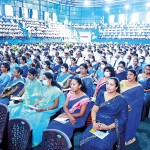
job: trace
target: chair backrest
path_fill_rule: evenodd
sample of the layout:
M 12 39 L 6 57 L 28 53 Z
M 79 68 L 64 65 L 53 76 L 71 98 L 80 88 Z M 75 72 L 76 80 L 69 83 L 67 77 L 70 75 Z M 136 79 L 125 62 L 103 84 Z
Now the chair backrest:
M 72 146 L 70 140 L 67 135 L 62 132 L 62 131 L 55 129 L 46 129 L 48 130 L 44 130 L 42 140 L 42 150 L 69 150 Z
M 9 121 L 8 132 L 8 146 L 9 144 L 8 149 L 11 150 L 31 150 L 32 144 L 32 129 L 30 124 L 26 119 L 20 118 L 14 118 L 16 119 L 12 119 Z
M 0 145 L 2 143 L 4 132 L 8 121 L 9 115 L 9 111 L 7 106 L 3 104 L 0 104 Z

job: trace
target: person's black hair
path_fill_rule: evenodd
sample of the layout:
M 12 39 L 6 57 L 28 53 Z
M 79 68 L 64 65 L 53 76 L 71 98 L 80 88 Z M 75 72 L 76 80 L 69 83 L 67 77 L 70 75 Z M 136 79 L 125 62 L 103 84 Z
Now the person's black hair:
M 10 60 L 10 55 L 6 53 L 5 52 L 5 56 L 8 60 L 9 62 Z
M 131 69 L 129 69 L 128 72 L 130 72 L 134 74 L 134 76 L 136 76 L 135 80 L 137 81 L 138 79 L 137 78 L 137 74 L 135 70 Z
M 9 63 L 5 62 L 4 62 L 0 65 L 2 65 L 8 70 L 6 71 L 10 71 L 10 67 Z
M 79 85 L 81 85 L 81 89 L 80 87 L 81 91 L 83 91 L 85 93 L 86 93 L 86 89 L 87 90 L 84 82 L 81 78 L 77 77 L 75 77 L 71 80 L 76 80 Z
M 100 61 L 102 62 L 106 65 L 105 66 L 107 65 L 107 61 Z
M 106 66 L 104 69 L 104 73 L 107 68 L 110 72 L 110 77 L 115 77 L 115 73 L 114 68 L 110 66 Z
M 47 68 L 51 69 L 51 66 L 50 68 L 51 64 L 49 60 L 45 60 L 44 63 L 49 67 Z
M 73 57 L 70 58 L 76 62 L 76 59 Z
M 66 69 L 67 72 L 69 68 L 67 63 L 63 63 L 62 66 L 64 66 Z
M 37 74 L 37 73 L 36 69 L 32 67 L 32 68 L 29 69 L 28 73 L 32 74 L 34 76 L 38 75 Z
M 23 72 L 22 68 L 18 67 L 15 67 L 15 69 L 21 76 L 23 73 Z
M 112 77 L 108 78 L 111 79 L 115 81 L 116 88 L 117 87 L 118 87 L 116 91 L 116 92 L 120 93 L 120 82 L 118 78 L 116 77 Z
M 34 61 L 36 65 L 35 66 L 36 69 L 41 68 L 40 65 L 39 61 L 37 59 L 33 59 L 33 61 Z
M 87 70 L 88 70 L 88 67 L 86 63 L 83 63 L 79 65 L 81 66 Z
M 18 60 L 15 56 L 11 56 L 11 58 L 15 60 L 15 64 L 16 62 L 18 65 Z
M 41 60 L 40 55 L 37 55 L 36 57 L 40 62 Z
M 50 62 L 53 62 L 52 56 L 48 55 L 46 57 L 48 58 Z
M 90 66 L 91 68 L 92 66 L 92 65 L 90 61 L 91 60 L 86 60 L 86 63 L 87 61 Z
M 25 56 L 22 56 L 21 58 L 26 64 L 27 62 L 27 60 Z
M 61 57 L 59 55 L 57 58 L 61 61 L 58 63 L 63 64 L 63 61 Z
M 118 65 L 121 64 L 125 67 L 126 65 L 127 64 L 123 61 L 120 61 Z
M 30 53 L 26 53 L 25 55 L 31 57 Z
M 61 88 L 61 86 L 57 83 L 56 79 L 55 81 L 53 76 L 50 72 L 47 72 L 43 74 L 49 79 L 53 79 L 52 80 L 51 82 L 52 86 L 57 86 L 60 90 Z
M 150 67 L 150 64 L 148 64 L 144 67 L 147 68 L 145 67 Z

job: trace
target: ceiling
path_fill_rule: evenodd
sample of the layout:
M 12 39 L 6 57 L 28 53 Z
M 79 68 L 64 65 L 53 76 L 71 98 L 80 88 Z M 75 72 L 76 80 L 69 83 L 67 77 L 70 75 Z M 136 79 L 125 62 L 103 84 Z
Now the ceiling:
M 132 3 L 143 2 L 150 1 L 148 0 L 50 0 L 51 2 L 58 3 L 63 5 L 67 5 L 79 7 L 102 7 L 106 5 L 119 5 L 123 3 L 124 4 Z M 85 2 L 86 1 L 88 2 Z

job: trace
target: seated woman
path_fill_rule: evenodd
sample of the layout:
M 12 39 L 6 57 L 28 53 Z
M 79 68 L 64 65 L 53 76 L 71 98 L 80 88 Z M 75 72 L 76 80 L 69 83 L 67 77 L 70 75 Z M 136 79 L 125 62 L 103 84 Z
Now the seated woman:
M 41 67 L 40 63 L 37 59 L 33 59 L 32 66 L 32 68 L 33 66 L 36 70 L 39 77 L 41 71 Z
M 9 64 L 4 62 L 4 63 L 1 64 L 1 71 L 2 73 L 0 77 L 0 93 L 1 95 L 3 91 L 6 86 L 10 81 L 11 80 L 11 76 L 9 72 L 10 70 L 10 65 Z
M 126 98 L 128 105 L 128 119 L 126 133 L 126 145 L 128 145 L 134 142 L 135 141 L 135 137 L 136 131 L 140 122 L 141 118 L 142 109 L 144 100 L 144 92 L 142 86 L 137 82 L 137 78 L 136 71 L 134 70 L 128 70 L 127 75 L 127 80 L 122 80 L 120 84 L 121 92 L 122 95 Z
M 20 67 L 22 68 L 23 72 L 22 77 L 26 78 L 28 74 L 28 69 L 29 69 L 26 63 L 27 63 L 27 60 L 25 56 L 22 56 L 20 59 Z
M 14 70 L 14 73 L 12 78 L 10 82 L 7 84 L 6 89 L 5 87 L 1 96 L 0 94 L 0 103 L 2 103 L 8 105 L 10 100 L 10 97 L 13 96 L 18 96 L 18 95 L 20 92 L 24 87 L 24 80 L 21 76 L 21 75 L 23 72 L 21 68 L 20 67 L 16 67 Z
M 68 72 L 73 75 L 77 74 L 76 70 L 80 67 L 76 65 L 76 60 L 73 56 L 71 59 L 71 64 L 69 68 Z
M 115 73 L 114 68 L 110 66 L 106 66 L 104 69 L 104 77 L 103 78 L 99 78 L 101 79 L 99 80 L 97 85 L 95 89 L 95 91 L 93 97 L 96 97 L 98 94 L 99 93 L 103 91 L 106 91 L 106 84 L 110 77 L 115 77 Z
M 53 69 L 54 73 L 54 79 L 56 79 L 58 74 L 59 72 L 60 74 L 61 66 L 63 63 L 63 62 L 62 58 L 58 56 L 56 59 L 56 63 L 54 65 L 52 69 Z
M 92 123 L 84 132 L 81 136 L 80 145 L 80 150 L 84 150 L 88 149 L 93 150 L 91 149 L 98 150 L 112 150 L 115 143 L 117 142 L 118 148 L 124 150 L 125 148 L 125 128 L 127 120 L 128 107 L 127 106 L 126 99 L 119 94 L 120 90 L 119 80 L 115 77 L 111 77 L 107 82 L 106 87 L 106 92 L 101 92 L 97 98 L 94 106 L 93 106 L 91 115 L 92 119 Z M 97 131 L 98 132 L 107 133 L 105 138 L 101 139 L 92 133 Z
M 64 105 L 63 110 L 61 115 L 60 115 L 49 124 L 48 129 L 56 129 L 60 130 L 66 134 L 69 138 L 70 140 L 73 135 L 73 132 L 75 128 L 79 128 L 85 125 L 86 120 L 88 115 L 90 111 L 92 106 L 92 102 L 90 102 L 89 98 L 85 93 L 85 91 L 86 89 L 84 84 L 80 78 L 73 78 L 71 81 L 71 90 L 67 95 L 67 99 Z M 60 121 L 59 122 L 59 118 L 65 118 L 69 120 L 65 123 L 64 123 Z
M 14 70 L 17 66 L 18 68 L 18 61 L 16 57 L 14 56 L 12 56 L 11 59 L 10 69 L 10 73 L 13 74 L 14 72 Z
M 125 67 L 126 65 L 124 61 L 120 61 L 117 68 L 116 75 L 116 76 L 119 80 L 120 81 L 125 80 L 127 76 L 127 71 L 126 73 Z
M 99 69 L 97 69 L 95 74 L 93 78 L 95 82 L 99 83 L 97 82 L 101 79 L 100 78 L 104 77 L 104 68 L 106 67 L 107 63 L 106 61 L 101 61 L 100 65 L 101 63 L 100 67 L 97 68 Z
M 61 73 L 59 74 L 58 75 L 56 79 L 56 80 L 60 85 L 62 88 L 62 89 L 66 89 L 70 87 L 70 83 L 71 79 L 73 76 L 69 73 L 68 72 L 68 66 L 65 62 L 63 65 L 62 63 L 61 69 Z
M 43 66 L 43 68 L 40 73 L 39 80 L 42 81 L 44 73 L 47 72 L 51 72 L 49 73 L 53 74 L 53 72 L 51 68 L 51 64 L 49 60 L 45 60 L 43 63 L 42 68 Z
M 142 86 L 144 90 L 144 103 L 142 113 L 142 120 L 144 120 L 147 116 L 148 118 L 149 113 L 150 101 L 150 65 L 147 65 L 146 64 L 144 73 L 138 75 L 138 80 L 139 82 Z
M 92 96 L 94 91 L 93 88 L 93 81 L 91 77 L 88 73 L 88 68 L 87 64 L 84 63 L 80 65 L 80 74 L 75 75 L 75 77 L 79 77 L 80 78 L 84 81 L 86 89 L 86 93 L 90 98 Z
M 20 96 L 19 97 L 21 96 L 20 101 L 20 103 L 16 104 L 11 104 L 9 105 L 10 113 L 10 118 L 14 118 L 19 116 L 19 115 L 23 108 L 24 109 L 25 109 L 24 105 L 32 105 L 39 100 L 42 94 L 42 84 L 36 77 L 37 73 L 35 69 L 36 68 L 30 68 L 28 74 L 25 84 L 25 86 L 23 90 L 16 96 Z
M 86 63 L 88 67 L 88 72 L 90 75 L 94 75 L 94 71 L 92 67 L 92 63 L 91 65 L 90 60 L 86 60 Z
M 26 119 L 31 123 L 33 129 L 32 140 L 32 146 L 34 147 L 38 145 L 42 140 L 42 133 L 46 127 L 47 127 L 51 116 L 52 116 L 63 107 L 65 101 L 65 97 L 61 90 L 60 91 L 59 86 L 56 81 L 53 80 L 53 78 L 52 74 L 47 72 L 46 74 L 45 72 L 43 79 L 43 83 L 45 86 L 45 87 L 44 91 L 40 100 L 36 102 L 33 106 L 36 107 L 32 110 L 31 111 L 30 106 L 27 105 L 25 106 L 29 108 L 23 109 L 18 116 Z

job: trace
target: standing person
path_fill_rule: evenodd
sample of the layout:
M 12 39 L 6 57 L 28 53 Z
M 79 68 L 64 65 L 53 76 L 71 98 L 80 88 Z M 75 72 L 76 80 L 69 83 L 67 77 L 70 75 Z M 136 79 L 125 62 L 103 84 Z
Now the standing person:
M 127 80 L 123 80 L 120 82 L 121 94 L 126 98 L 128 105 L 128 119 L 126 133 L 126 145 L 128 145 L 134 142 L 135 142 L 135 136 L 139 123 L 141 119 L 142 107 L 143 107 L 144 97 L 144 91 L 141 85 L 137 82 L 137 78 L 136 71 L 134 70 L 128 70 L 127 75 Z
M 120 149 L 124 150 L 125 148 L 125 131 L 127 119 L 127 106 L 126 99 L 119 94 L 120 90 L 119 80 L 115 77 L 111 77 L 107 82 L 106 87 L 106 92 L 102 92 L 100 93 L 100 97 L 96 99 L 96 101 L 92 109 L 91 118 L 92 116 L 92 124 L 89 126 L 87 128 L 81 136 L 80 145 L 80 149 L 83 150 L 87 149 L 102 150 L 109 150 L 113 149 L 114 144 L 117 142 L 118 149 Z M 90 132 L 92 128 L 93 132 L 98 131 L 107 132 L 108 134 L 105 138 L 101 139 Z

